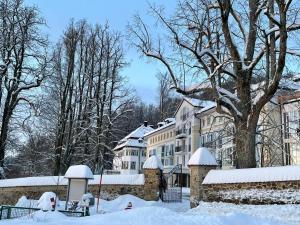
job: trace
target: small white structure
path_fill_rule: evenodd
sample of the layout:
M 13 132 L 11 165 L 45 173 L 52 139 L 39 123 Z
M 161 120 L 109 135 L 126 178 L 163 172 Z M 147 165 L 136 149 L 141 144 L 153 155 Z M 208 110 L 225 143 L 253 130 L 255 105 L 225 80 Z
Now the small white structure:
M 188 163 L 189 166 L 196 165 L 203 165 L 212 166 L 216 166 L 218 165 L 215 158 L 212 154 L 212 153 L 210 152 L 214 150 L 209 148 L 203 147 L 201 147 L 197 149 L 190 159 Z
M 81 199 L 83 195 L 87 193 L 88 181 L 90 179 L 94 179 L 93 173 L 92 172 L 88 166 L 84 165 L 75 165 L 69 167 L 64 177 L 68 179 L 68 186 L 66 204 L 66 209 L 67 207 L 67 203 L 71 201 L 75 201 L 79 202 Z
M 144 164 L 143 169 L 158 169 L 163 170 L 164 168 L 161 161 L 156 155 L 152 155 L 151 157 L 146 160 Z

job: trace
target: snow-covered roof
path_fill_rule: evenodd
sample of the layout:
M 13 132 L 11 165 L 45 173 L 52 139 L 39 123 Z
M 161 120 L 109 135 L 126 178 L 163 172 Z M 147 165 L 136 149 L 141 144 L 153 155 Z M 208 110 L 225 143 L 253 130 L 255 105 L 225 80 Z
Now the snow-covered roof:
M 161 161 L 156 155 L 152 155 L 152 156 L 148 158 L 145 162 L 143 166 L 143 169 L 159 169 L 163 170 L 163 166 Z
M 152 127 L 148 126 L 146 126 L 143 124 L 135 130 L 119 141 L 118 145 L 113 149 L 116 150 L 120 149 L 124 147 L 136 147 L 140 148 L 142 147 L 146 147 L 146 145 L 143 140 L 141 143 L 139 140 L 141 137 L 142 139 L 145 134 L 154 130 Z
M 65 178 L 61 176 L 44 176 L 42 177 L 28 177 L 20 178 L 8 179 L 0 180 L 0 188 L 7 187 L 13 187 L 34 186 L 48 186 L 63 185 L 67 185 L 69 181 Z M 102 184 L 106 185 L 113 184 L 136 185 L 143 185 L 144 183 L 144 175 L 142 174 L 136 174 L 134 175 L 103 175 L 102 178 Z M 95 179 L 89 181 L 88 183 L 93 185 L 98 184 L 100 179 L 100 175 L 94 175 L 93 178 Z
M 148 136 L 158 131 L 160 131 L 172 125 L 175 125 L 176 122 L 175 119 L 171 122 L 167 123 L 164 123 L 166 124 L 153 130 L 145 134 L 144 137 Z
M 216 102 L 210 101 L 202 101 L 205 103 L 202 105 L 204 107 L 195 113 L 200 114 L 208 110 L 216 107 Z
M 257 168 L 241 169 L 219 170 L 211 170 L 204 179 L 203 184 L 211 184 L 234 183 L 246 183 L 261 182 L 284 181 L 291 181 L 300 180 L 300 166 L 284 166 L 280 167 L 271 167 Z
M 84 165 L 74 165 L 69 167 L 65 174 L 65 178 L 81 178 L 90 179 L 94 179 L 94 178 L 93 174 L 91 170 L 88 166 Z
M 196 165 L 204 165 L 211 166 L 209 165 L 216 166 L 217 164 L 216 160 L 215 158 L 210 151 L 213 150 L 208 148 L 202 147 L 201 147 L 197 149 L 191 157 L 188 163 L 189 166 Z
M 202 102 L 203 104 L 204 100 L 187 97 L 184 97 L 184 101 L 185 100 L 191 104 L 192 105 L 196 107 L 202 107 Z

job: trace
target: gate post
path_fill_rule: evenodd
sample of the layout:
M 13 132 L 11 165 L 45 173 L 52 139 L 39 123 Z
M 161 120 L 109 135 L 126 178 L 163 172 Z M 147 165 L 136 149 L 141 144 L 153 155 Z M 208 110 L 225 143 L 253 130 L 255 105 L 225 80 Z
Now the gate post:
M 198 206 L 200 201 L 203 199 L 203 188 L 202 183 L 205 177 L 210 170 L 215 169 L 216 169 L 217 165 L 215 158 L 212 154 L 211 155 L 210 149 L 201 147 L 201 148 L 197 149 L 190 159 L 188 165 L 190 169 L 190 207 L 193 208 Z
M 144 172 L 145 181 L 144 182 L 144 199 L 150 201 L 156 201 L 160 198 L 159 197 L 160 176 L 163 169 L 163 166 L 159 158 L 155 155 L 153 155 L 145 161 L 143 168 Z

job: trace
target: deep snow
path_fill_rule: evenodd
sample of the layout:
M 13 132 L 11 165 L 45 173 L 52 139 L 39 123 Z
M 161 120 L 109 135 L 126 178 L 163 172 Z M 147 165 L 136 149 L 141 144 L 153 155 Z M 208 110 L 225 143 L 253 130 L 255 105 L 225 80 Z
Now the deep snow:
M 60 213 L 56 212 L 43 212 L 39 211 L 29 216 L 13 220 L 6 220 L 0 221 L 0 225 L 20 224 L 27 225 L 35 225 L 37 224 L 52 225 L 62 224 L 67 225 L 80 224 L 99 225 L 276 225 L 291 224 L 293 225 L 300 224 L 300 206 L 296 205 L 274 205 L 260 206 L 238 205 L 223 203 L 207 203 L 201 202 L 199 207 L 193 209 L 189 209 L 189 201 L 185 200 L 181 203 L 166 203 L 150 201 L 146 201 L 130 195 L 123 195 L 116 199 L 111 201 L 100 200 L 100 210 L 105 214 L 96 214 L 96 209 L 92 206 L 91 213 L 92 215 L 88 217 L 78 218 L 67 217 Z M 133 209 L 129 210 L 124 210 L 130 200 L 133 205 Z

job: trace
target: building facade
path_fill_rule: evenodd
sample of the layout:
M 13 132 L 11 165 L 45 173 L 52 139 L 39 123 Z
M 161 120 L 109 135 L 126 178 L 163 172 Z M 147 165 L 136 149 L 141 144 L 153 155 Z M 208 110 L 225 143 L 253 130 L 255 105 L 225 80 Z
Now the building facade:
M 283 165 L 300 165 L 300 92 L 298 92 L 290 95 L 282 96 L 279 99 L 280 106 L 281 110 L 282 128 L 283 152 L 282 151 L 283 159 Z
M 118 145 L 114 149 L 115 156 L 113 162 L 113 169 L 120 172 L 122 174 L 137 174 L 142 172 L 143 165 L 146 159 L 146 144 L 142 137 L 147 133 L 150 132 L 154 129 L 147 124 L 145 121 L 142 125 L 128 135 L 118 142 Z

